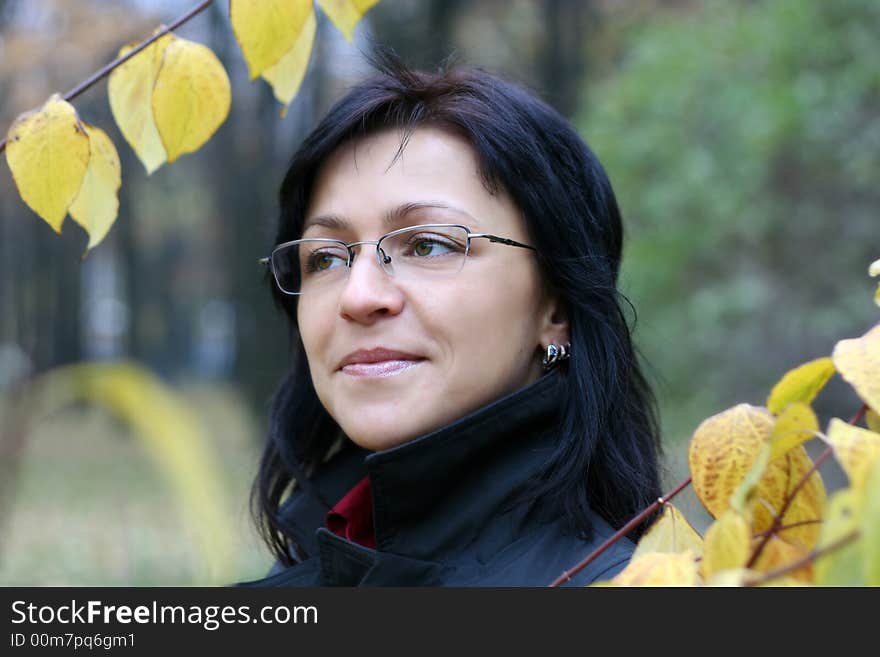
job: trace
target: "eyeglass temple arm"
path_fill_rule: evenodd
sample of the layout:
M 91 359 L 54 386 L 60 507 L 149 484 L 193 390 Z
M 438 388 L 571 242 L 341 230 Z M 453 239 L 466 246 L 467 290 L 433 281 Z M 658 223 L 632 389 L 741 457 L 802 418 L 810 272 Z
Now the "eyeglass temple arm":
M 468 235 L 472 238 L 487 238 L 491 242 L 501 243 L 507 245 L 536 250 L 535 247 L 509 239 L 489 234 L 472 234 Z

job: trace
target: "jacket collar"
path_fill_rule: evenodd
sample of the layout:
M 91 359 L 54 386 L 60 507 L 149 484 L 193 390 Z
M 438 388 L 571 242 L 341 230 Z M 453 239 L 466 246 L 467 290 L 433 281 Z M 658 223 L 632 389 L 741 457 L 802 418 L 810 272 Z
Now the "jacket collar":
M 377 550 L 434 560 L 471 544 L 491 524 L 497 525 L 508 500 L 524 482 L 540 471 L 558 441 L 559 401 L 563 377 L 555 369 L 527 387 L 499 399 L 438 430 L 389 449 L 372 453 L 352 444 L 317 471 L 312 481 L 332 505 L 368 473 L 370 479 Z M 319 550 L 315 531 L 322 526 L 327 508 L 310 495 L 294 494 L 281 509 L 295 540 L 311 555 Z M 505 530 L 491 534 L 499 546 L 518 532 L 524 511 L 519 516 L 503 515 Z
M 558 420 L 561 377 L 555 369 L 527 387 L 503 397 L 440 429 L 398 446 L 367 455 L 365 462 L 371 484 L 376 539 L 378 550 L 422 558 L 437 558 L 450 551 L 457 551 L 470 544 L 491 524 L 497 525 L 507 503 L 525 481 L 538 473 L 551 454 L 558 440 Z M 493 531 L 493 540 L 502 543 L 516 533 L 519 520 L 509 514 L 503 532 Z

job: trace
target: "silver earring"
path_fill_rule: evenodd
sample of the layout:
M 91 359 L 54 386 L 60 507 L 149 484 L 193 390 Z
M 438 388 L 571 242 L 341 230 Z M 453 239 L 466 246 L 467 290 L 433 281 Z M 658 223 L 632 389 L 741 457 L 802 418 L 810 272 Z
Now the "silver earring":
M 543 358 L 542 364 L 545 370 L 550 370 L 563 360 L 570 358 L 571 344 L 567 343 L 564 345 L 557 345 L 554 343 L 550 343 L 547 347 L 546 352 Z

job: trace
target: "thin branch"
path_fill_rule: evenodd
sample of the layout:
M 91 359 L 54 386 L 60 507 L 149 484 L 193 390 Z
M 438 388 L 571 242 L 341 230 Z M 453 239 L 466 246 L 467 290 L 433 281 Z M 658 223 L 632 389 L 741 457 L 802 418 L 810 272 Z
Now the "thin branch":
M 576 574 L 596 559 L 610 547 L 642 522 L 660 507 L 673 498 L 693 480 L 689 476 L 681 482 L 670 492 L 664 496 L 659 498 L 629 521 L 591 553 L 576 565 L 569 570 L 564 570 L 548 587 L 556 587 L 565 582 L 570 581 L 572 576 Z
M 746 565 L 746 568 L 752 568 L 772 536 L 780 530 L 785 514 L 798 493 L 807 482 L 812 475 L 833 453 L 833 447 L 829 445 L 816 460 L 812 467 L 808 470 L 795 487 L 790 495 L 787 496 L 780 511 L 775 517 L 772 526 L 762 539 L 755 549 Z M 849 423 L 851 426 L 857 424 L 864 415 L 867 409 L 867 404 L 863 404 L 859 411 L 852 418 Z
M 811 563 L 820 557 L 828 553 L 843 547 L 855 540 L 860 536 L 859 532 L 855 531 L 832 543 L 821 549 L 815 549 L 805 556 L 791 563 L 771 571 L 766 572 L 760 577 L 745 583 L 744 586 L 751 587 L 757 586 L 795 571 Z
M 855 426 L 865 415 L 869 407 L 867 403 L 865 403 L 856 414 L 850 421 L 849 424 Z
M 149 38 L 144 41 L 127 53 L 111 62 L 69 91 L 63 96 L 64 100 L 69 102 L 109 74 L 116 68 L 166 34 L 176 29 L 207 8 L 212 4 L 214 0 L 205 0 Z M 0 143 L 0 152 L 4 151 L 8 140 L 4 137 Z
M 781 525 L 778 529 L 779 532 L 798 527 L 803 526 L 822 523 L 822 519 L 811 519 L 792 523 L 785 525 Z M 773 533 L 770 529 L 753 534 L 753 538 L 759 538 Z

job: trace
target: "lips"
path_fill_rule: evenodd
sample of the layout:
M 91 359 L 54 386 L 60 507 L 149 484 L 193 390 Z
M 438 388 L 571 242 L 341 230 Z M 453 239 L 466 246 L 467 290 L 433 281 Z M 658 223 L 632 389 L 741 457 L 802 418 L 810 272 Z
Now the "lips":
M 356 376 L 389 376 L 400 373 L 409 369 L 426 359 L 422 356 L 404 351 L 380 347 L 372 349 L 361 349 L 348 354 L 339 364 L 338 369 L 348 374 Z

